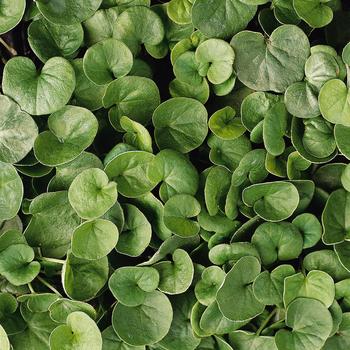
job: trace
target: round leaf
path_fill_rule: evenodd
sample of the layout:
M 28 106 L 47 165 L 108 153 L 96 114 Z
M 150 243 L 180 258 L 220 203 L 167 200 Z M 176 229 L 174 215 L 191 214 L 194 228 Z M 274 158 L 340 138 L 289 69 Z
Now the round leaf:
M 51 1 L 39 0 L 37 2 L 37 6 L 42 15 L 51 22 L 58 24 L 67 25 L 77 23 L 79 23 L 92 16 L 101 4 L 102 0 L 56 0 Z
M 88 110 L 81 107 L 71 106 L 67 106 L 62 109 L 50 115 L 48 121 L 49 131 L 45 131 L 39 134 L 34 145 L 34 152 L 37 159 L 43 164 L 49 166 L 54 166 L 63 164 L 73 160 L 83 152 L 93 141 L 97 133 L 98 125 L 96 117 Z
M 114 308 L 112 316 L 112 324 L 114 329 L 120 338 L 130 345 L 139 346 L 152 344 L 161 340 L 168 332 L 170 328 L 173 316 L 173 312 L 171 304 L 167 297 L 160 292 L 155 291 L 147 295 L 142 305 L 134 307 L 123 306 L 120 302 Z M 149 320 L 146 322 L 143 320 Z
M 75 178 L 69 188 L 68 194 L 69 202 L 80 217 L 86 219 L 94 219 L 99 217 L 106 213 L 108 209 L 109 209 L 113 206 L 117 199 L 117 190 L 115 182 L 109 182 L 107 175 L 102 170 L 95 168 L 85 170 Z
M 22 200 L 23 194 L 23 183 L 16 170 L 13 166 L 7 163 L 0 161 L 0 222 L 15 217 L 20 208 Z
M 73 68 L 65 58 L 55 57 L 48 60 L 43 67 L 40 73 L 38 73 L 34 64 L 29 58 L 23 57 L 15 57 L 8 61 L 4 68 L 3 83 L 3 90 L 5 94 L 12 98 L 20 105 L 21 109 L 33 115 L 43 115 L 55 112 L 64 107 L 68 102 L 71 97 L 75 87 L 75 76 Z
M 88 49 L 85 54 L 83 63 L 86 76 L 93 82 L 98 85 L 105 85 L 117 78 L 127 75 L 131 70 L 133 63 L 133 57 L 131 52 L 127 46 L 121 41 L 111 38 L 97 43 Z
M 72 237 L 72 252 L 76 257 L 89 260 L 95 260 L 100 259 L 109 254 L 113 250 L 117 243 L 119 235 L 117 227 L 110 221 L 101 219 L 97 219 L 97 220 L 85 222 L 76 228 Z
M 310 45 L 307 37 L 302 30 L 295 26 L 291 25 L 282 25 L 275 30 L 268 39 L 265 39 L 263 34 L 249 31 L 243 31 L 235 35 L 232 39 L 231 43 L 236 54 L 235 67 L 239 80 L 252 89 L 262 91 L 268 91 L 283 92 L 293 83 L 302 80 L 304 75 L 304 66 L 310 52 Z
M 174 149 L 182 153 L 187 153 L 201 145 L 207 135 L 208 130 L 207 121 L 207 112 L 204 106 L 198 101 L 193 99 L 181 97 L 173 98 L 163 103 L 155 110 L 152 118 L 155 129 L 155 139 L 160 149 L 169 148 Z
M 66 350 L 78 350 L 88 348 L 92 348 L 98 350 L 102 350 L 102 337 L 99 328 L 91 318 L 83 312 L 75 311 L 68 315 L 66 325 L 60 325 L 50 334 L 50 349 L 55 350 L 62 349 L 62 345 Z

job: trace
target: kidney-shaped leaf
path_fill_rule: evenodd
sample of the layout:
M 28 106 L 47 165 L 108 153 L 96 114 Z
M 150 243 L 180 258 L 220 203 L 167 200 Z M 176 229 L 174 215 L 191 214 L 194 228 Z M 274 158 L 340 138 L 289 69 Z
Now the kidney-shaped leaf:
M 234 321 L 241 321 L 248 320 L 262 313 L 264 309 L 264 305 L 254 296 L 252 284 L 255 278 L 259 275 L 261 268 L 259 261 L 257 258 L 251 256 L 247 256 L 241 258 L 232 268 L 226 276 L 224 282 L 218 291 L 216 299 L 218 303 L 221 313 L 227 318 Z
M 127 75 L 131 70 L 133 63 L 133 57 L 131 52 L 127 46 L 122 42 L 118 40 L 110 38 L 99 42 L 94 45 L 87 50 L 84 56 L 83 67 L 84 65 L 84 71 L 87 77 L 93 82 L 98 85 L 105 85 L 117 78 Z
M 21 110 L 18 105 L 9 98 L 2 95 L 0 97 L 0 132 L 1 136 L 0 149 L 0 161 L 11 163 L 16 163 L 23 159 L 33 147 L 35 139 L 38 133 L 38 129 L 34 120 L 26 113 Z
M 175 97 L 164 102 L 154 111 L 153 118 L 153 122 L 155 129 L 155 137 L 157 144 L 161 149 L 168 148 L 174 149 L 182 153 L 187 153 L 200 146 L 203 142 L 208 133 L 207 118 L 207 112 L 203 104 L 196 100 L 190 98 L 180 97 Z
M 284 281 L 284 294 L 283 298 L 285 306 L 286 307 L 294 300 L 301 297 L 304 298 L 310 298 L 318 300 L 322 303 L 328 308 L 333 303 L 335 295 L 335 288 L 333 279 L 326 273 L 322 271 L 315 270 L 311 271 L 305 277 L 302 273 L 298 273 L 292 276 L 286 277 Z
M 350 222 L 347 213 L 348 208 L 350 205 L 350 193 L 342 189 L 340 189 L 331 193 L 324 208 L 322 215 L 323 233 L 322 239 L 325 244 L 331 244 L 340 243 L 350 238 L 349 233 L 350 226 Z
M 138 267 L 132 266 L 130 267 L 123 267 L 114 271 L 108 282 L 109 288 L 116 299 L 123 305 L 133 307 L 143 304 L 147 296 L 147 294 L 152 292 L 159 286 L 159 274 L 157 270 L 151 267 Z
M 198 222 L 192 219 L 200 213 L 201 209 L 200 203 L 193 196 L 184 194 L 179 194 L 172 197 L 165 203 L 164 210 L 164 222 L 168 229 L 177 235 L 183 237 L 189 237 L 198 234 L 200 228 Z
M 192 261 L 190 257 L 186 251 L 181 249 L 177 249 L 172 253 L 173 262 L 169 261 L 163 261 L 158 263 L 152 266 L 159 272 L 160 279 L 158 289 L 163 292 L 167 294 L 181 294 L 185 292 L 191 285 L 194 273 L 194 267 Z
M 331 332 L 333 325 L 332 316 L 326 307 L 318 300 L 306 298 L 298 298 L 291 303 L 287 309 L 286 321 L 286 325 L 293 330 L 282 330 L 278 331 L 275 337 L 276 345 L 279 350 L 301 350 L 305 349 L 312 350 L 316 350 L 321 349 Z
M 84 219 L 94 219 L 99 217 L 106 213 L 115 203 L 117 199 L 117 188 L 116 183 L 112 181 L 110 182 L 106 174 L 103 170 L 96 168 L 90 168 L 92 169 L 87 169 L 80 173 L 73 181 L 69 188 L 68 194 L 69 202 L 80 217 Z
M 0 161 L 0 222 L 10 219 L 15 217 L 20 208 L 23 196 L 23 185 L 22 181 L 15 168 L 10 164 Z
M 77 257 L 89 260 L 95 260 L 100 259 L 109 254 L 115 247 L 117 243 L 119 235 L 117 227 L 109 220 L 99 219 L 85 222 L 76 228 L 72 237 L 72 253 Z
M 48 60 L 45 64 L 40 73 L 38 73 L 34 64 L 29 58 L 23 57 L 15 57 L 8 61 L 4 69 L 3 82 L 2 87 L 5 94 L 12 98 L 20 105 L 21 109 L 33 115 L 43 115 L 53 113 L 64 107 L 68 102 L 71 97 L 75 87 L 75 75 L 74 70 L 68 61 L 61 57 L 55 57 Z
M 42 15 L 46 18 L 51 22 L 59 24 L 66 25 L 82 22 L 90 17 L 94 14 L 101 4 L 102 0 L 53 0 L 49 1 L 43 0 L 38 0 L 37 3 L 38 8 Z
M 251 5 L 247 5 L 244 1 L 236 0 L 198 0 L 194 2 L 192 10 L 192 22 L 196 28 L 197 28 L 204 34 L 209 37 L 227 38 L 244 29 L 256 13 L 257 6 Z
M 124 42 L 135 55 L 139 52 L 141 44 L 150 45 L 158 45 L 163 40 L 164 34 L 164 27 L 160 17 L 156 13 L 146 6 L 132 6 L 127 9 L 121 14 L 118 16 L 114 26 L 113 36 L 118 39 Z
M 286 219 L 292 215 L 299 203 L 299 196 L 297 188 L 293 184 L 285 182 L 280 182 L 275 182 L 265 183 L 259 184 L 255 184 L 248 187 L 243 191 L 242 197 L 245 204 L 253 208 L 257 215 L 268 221 L 281 221 Z
M 128 344 L 136 346 L 147 345 L 155 343 L 161 340 L 168 332 L 170 328 L 173 316 L 173 312 L 171 304 L 167 297 L 162 293 L 158 291 L 153 292 L 148 294 L 141 305 L 134 307 L 129 307 L 119 303 L 114 308 L 112 316 L 112 325 L 118 336 Z
M 74 159 L 84 151 L 93 141 L 97 133 L 98 127 L 98 123 L 96 117 L 88 110 L 84 108 L 75 106 L 67 106 L 62 109 L 50 115 L 48 121 L 49 131 L 45 131 L 39 134 L 34 145 L 34 150 L 36 158 L 43 164 L 49 166 L 55 166 L 66 163 Z
M 105 171 L 109 178 L 117 183 L 119 193 L 126 197 L 138 197 L 151 191 L 161 180 L 162 175 L 159 163 L 156 157 L 152 153 L 141 151 L 128 151 L 120 154 L 114 157 L 105 167 Z
M 236 55 L 235 66 L 238 78 L 247 86 L 252 89 L 262 91 L 267 91 L 284 92 L 288 86 L 295 82 L 302 80 L 304 75 L 304 66 L 310 52 L 310 45 L 306 35 L 299 27 L 292 25 L 282 25 L 275 30 L 268 39 L 260 33 L 248 31 L 243 31 L 235 35 L 232 39 L 231 44 L 233 47 Z
M 102 337 L 99 329 L 95 322 L 85 313 L 80 311 L 75 311 L 68 315 L 66 322 L 66 324 L 58 326 L 50 335 L 50 350 L 60 350 L 63 348 L 69 350 L 80 350 L 89 348 L 98 350 L 102 350 Z

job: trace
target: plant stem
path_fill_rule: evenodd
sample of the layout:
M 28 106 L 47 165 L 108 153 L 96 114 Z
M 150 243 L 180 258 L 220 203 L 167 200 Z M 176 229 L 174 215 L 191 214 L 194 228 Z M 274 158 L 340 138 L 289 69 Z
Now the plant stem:
M 278 308 L 275 308 L 263 322 L 260 326 L 256 333 L 259 336 L 263 330 L 273 317 L 277 312 L 278 310 Z
M 45 257 L 42 257 L 38 258 L 39 260 L 51 262 L 61 264 L 63 265 L 65 262 L 65 260 L 58 259 Z
M 16 50 L 10 46 L 0 37 L 0 42 L 12 56 L 17 56 L 17 54 L 18 54 Z
M 36 293 L 32 286 L 30 282 L 27 284 L 29 289 L 32 294 L 35 294 Z
M 43 279 L 42 277 L 38 276 L 37 275 L 37 279 L 44 285 L 53 292 L 61 297 L 62 296 L 61 293 L 48 282 Z

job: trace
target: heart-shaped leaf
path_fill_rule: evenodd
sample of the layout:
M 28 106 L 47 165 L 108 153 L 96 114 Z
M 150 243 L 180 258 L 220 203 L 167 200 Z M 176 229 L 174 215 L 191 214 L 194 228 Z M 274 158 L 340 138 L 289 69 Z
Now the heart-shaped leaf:
M 5 94 L 12 98 L 20 105 L 21 109 L 33 115 L 43 115 L 55 112 L 64 107 L 68 102 L 71 97 L 75 87 L 75 76 L 73 68 L 65 58 L 55 57 L 48 60 L 43 67 L 40 73 L 38 73 L 34 64 L 29 58 L 23 57 L 15 57 L 8 61 L 4 68 L 3 83 L 3 90 Z
M 282 25 L 273 32 L 270 37 L 265 39 L 261 33 L 247 31 L 243 31 L 237 34 L 232 38 L 231 43 L 236 54 L 235 67 L 239 80 L 252 89 L 260 91 L 267 91 L 284 92 L 288 86 L 295 82 L 302 80 L 304 75 L 304 66 L 310 52 L 310 45 L 307 37 L 302 30 L 295 26 L 291 25 Z

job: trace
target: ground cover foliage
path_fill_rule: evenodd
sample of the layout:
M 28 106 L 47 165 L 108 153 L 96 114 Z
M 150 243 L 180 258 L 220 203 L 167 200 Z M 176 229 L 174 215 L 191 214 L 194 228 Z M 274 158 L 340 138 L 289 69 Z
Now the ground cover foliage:
M 0 121 L 0 350 L 348 350 L 350 346 L 350 7 L 347 1 L 331 0 L 172 0 L 167 2 L 142 0 L 0 0 L 1 68 Z

